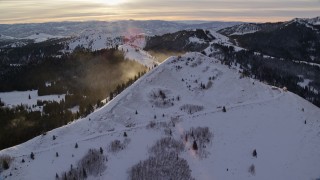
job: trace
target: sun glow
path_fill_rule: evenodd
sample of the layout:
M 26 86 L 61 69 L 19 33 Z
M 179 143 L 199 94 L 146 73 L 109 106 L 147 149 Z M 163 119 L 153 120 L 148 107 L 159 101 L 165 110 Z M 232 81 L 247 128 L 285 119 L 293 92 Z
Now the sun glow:
M 115 6 L 123 3 L 127 0 L 95 0 L 97 1 L 104 4 L 111 6 Z

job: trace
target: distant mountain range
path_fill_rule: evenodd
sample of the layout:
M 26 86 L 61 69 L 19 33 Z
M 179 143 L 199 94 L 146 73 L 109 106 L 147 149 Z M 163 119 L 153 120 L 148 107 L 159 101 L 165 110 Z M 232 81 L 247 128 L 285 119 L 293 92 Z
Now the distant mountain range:
M 242 24 L 222 29 L 218 31 L 220 33 L 230 37 L 232 39 L 240 46 L 249 49 L 265 54 L 276 57 L 288 59 L 304 61 L 316 63 L 320 64 L 320 16 L 315 18 L 307 19 L 301 19 L 297 18 L 290 21 L 278 23 L 268 23 L 256 24 L 252 23 L 246 24 Z
M 77 22 L 57 22 L 49 23 L 27 24 L 16 24 L 10 25 L 4 24 L 0 24 L 0 34 L 17 38 L 24 38 L 31 35 L 38 33 L 43 33 L 58 36 L 77 36 L 87 32 L 85 31 L 94 31 L 98 33 L 104 33 L 113 34 L 114 36 L 143 33 L 147 35 L 161 35 L 166 33 L 170 33 L 186 29 L 194 29 L 198 28 L 203 29 L 210 29 L 217 30 L 235 25 L 241 22 L 221 22 L 217 21 L 211 22 L 180 21 L 176 22 L 172 21 L 164 21 L 156 20 L 142 21 L 128 20 L 126 21 L 115 21 L 111 22 L 99 21 Z

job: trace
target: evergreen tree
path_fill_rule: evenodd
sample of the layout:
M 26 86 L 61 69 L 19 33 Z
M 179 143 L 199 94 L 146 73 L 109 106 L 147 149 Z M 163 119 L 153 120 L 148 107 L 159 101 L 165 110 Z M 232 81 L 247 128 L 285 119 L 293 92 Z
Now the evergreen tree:
M 112 100 L 113 98 L 113 92 L 110 92 L 109 96 L 109 100 Z
M 76 148 L 78 148 L 78 144 L 76 142 L 75 147 Z
M 225 112 L 226 112 L 226 109 L 224 105 L 222 111 Z
M 34 158 L 34 154 L 35 153 L 31 152 L 30 157 L 33 161 L 35 157 Z
M 4 170 L 10 169 L 9 168 L 9 162 L 8 164 L 7 160 L 4 159 L 2 163 L 2 166 Z
M 125 131 L 124 133 L 124 137 L 127 137 L 127 133 Z
M 100 153 L 103 154 L 103 149 L 104 148 L 100 147 Z
M 252 156 L 257 158 L 257 152 L 255 148 L 252 153 Z
M 83 168 L 83 176 L 86 180 L 87 177 L 87 174 L 85 168 Z
M 59 157 L 59 155 L 57 151 L 56 153 L 56 157 Z
M 194 149 L 192 150 L 198 150 L 198 146 L 195 140 L 194 140 L 192 148 Z

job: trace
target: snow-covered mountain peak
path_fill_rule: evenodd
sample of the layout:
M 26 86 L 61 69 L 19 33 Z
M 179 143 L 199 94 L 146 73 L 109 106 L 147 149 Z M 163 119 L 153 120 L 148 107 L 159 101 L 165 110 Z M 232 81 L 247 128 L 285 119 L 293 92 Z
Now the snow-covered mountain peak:
M 297 22 L 302 24 L 307 23 L 311 24 L 312 25 L 320 25 L 320 15 L 319 17 L 311 18 L 295 18 L 291 21 L 293 22 Z
M 216 59 L 208 57 L 199 53 L 188 53 L 178 57 L 172 57 L 145 75 L 103 107 L 87 117 L 60 128 L 53 130 L 20 145 L 1 151 L 0 155 L 8 155 L 13 158 L 9 169 L 2 172 L 0 177 L 8 179 L 50 179 L 68 177 L 76 173 L 85 174 L 91 179 L 141 179 L 167 177 L 171 178 L 178 174 L 186 179 L 315 179 L 320 177 L 319 169 L 320 165 L 320 135 L 319 125 L 320 109 L 298 96 L 280 88 L 270 86 L 243 76 L 237 66 L 226 66 Z M 99 164 L 90 161 L 98 171 L 91 171 L 89 166 L 80 162 L 87 160 L 89 154 L 95 154 L 98 158 L 103 157 Z M 174 162 L 175 166 L 168 166 Z

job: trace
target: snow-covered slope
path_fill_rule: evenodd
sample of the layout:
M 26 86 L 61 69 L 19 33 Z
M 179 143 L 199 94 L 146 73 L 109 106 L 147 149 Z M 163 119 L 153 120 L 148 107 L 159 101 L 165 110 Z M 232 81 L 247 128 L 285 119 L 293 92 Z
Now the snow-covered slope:
M 158 64 L 155 58 L 153 57 L 148 53 L 139 47 L 132 45 L 126 44 L 118 46 L 118 49 L 124 52 L 125 56 L 125 58 L 130 60 L 134 60 L 138 62 L 143 65 L 147 66 L 147 67 L 151 68 L 155 65 Z
M 224 28 L 226 29 L 221 29 L 219 32 L 221 33 L 229 36 L 234 35 L 242 35 L 256 32 L 262 29 L 261 28 L 259 25 L 260 24 L 252 23 L 244 23 L 246 24 L 241 24 L 230 27 Z
M 0 40 L 11 40 L 16 39 L 14 37 L 3 35 L 0 34 Z
M 49 34 L 41 33 L 38 33 L 31 35 L 21 39 L 27 39 L 34 40 L 35 43 L 37 43 L 49 40 L 50 39 L 57 39 L 64 38 L 64 36 L 54 36 Z
M 102 31 L 89 30 L 84 32 L 80 35 L 78 37 L 74 37 L 68 44 L 67 51 L 73 52 L 72 51 L 74 50 L 78 47 L 89 49 L 93 51 L 99 50 L 107 48 L 113 48 L 117 46 L 118 45 L 123 44 L 123 38 L 112 34 L 111 35 L 106 32 Z
M 65 95 L 64 94 L 56 95 L 38 96 L 38 90 L 33 90 L 31 91 L 20 91 L 4 92 L 0 92 L 0 97 L 1 101 L 5 103 L 5 106 L 9 107 L 13 107 L 23 104 L 21 105 L 26 105 L 30 106 L 37 105 L 37 101 L 39 100 L 44 101 L 56 101 L 58 102 L 64 99 L 65 97 Z M 30 95 L 30 100 L 29 98 Z M 38 108 L 40 107 L 35 107 Z
M 320 15 L 319 17 L 311 18 L 296 18 L 290 21 L 289 20 L 289 24 L 291 22 L 296 22 L 307 25 L 309 24 L 310 25 L 320 25 Z
M 249 78 L 242 78 L 237 69 L 221 65 L 220 61 L 203 55 L 199 53 L 189 53 L 181 57 L 172 57 L 144 76 L 106 105 L 87 117 L 63 127 L 53 130 L 20 145 L 0 151 L 0 155 L 9 155 L 14 158 L 11 163 L 9 169 L 2 172 L 0 178 L 13 179 L 53 179 L 57 176 L 63 179 L 64 173 L 78 168 L 78 163 L 89 150 L 101 148 L 108 160 L 103 161 L 104 167 L 94 176 L 88 175 L 88 179 L 130 179 L 129 174 L 133 165 L 145 162 L 155 151 L 151 149 L 157 141 L 165 137 L 170 137 L 183 144 L 181 151 L 176 150 L 171 163 L 186 162 L 188 166 L 179 166 L 164 170 L 170 163 L 164 165 L 158 164 L 158 171 L 154 171 L 152 179 L 160 176 L 164 177 L 168 173 L 176 174 L 174 170 L 185 170 L 186 174 L 178 174 L 187 176 L 188 172 L 194 179 L 289 179 L 294 180 L 319 178 L 320 156 L 320 109 L 296 95 L 278 88 L 274 88 Z M 209 133 L 197 136 L 196 129 L 190 130 L 198 127 L 208 127 Z M 114 140 L 119 140 L 121 145 L 117 151 L 113 151 L 110 145 Z M 150 163 L 143 171 L 153 170 L 155 164 Z M 177 148 L 172 146 L 163 149 L 162 153 Z M 192 144 L 194 139 L 198 144 L 197 151 Z M 34 155 L 34 161 L 29 157 L 32 151 Z M 256 158 L 252 154 L 255 148 L 257 153 Z M 123 137 L 125 131 L 128 137 Z M 222 112 L 225 105 L 226 112 Z M 116 147 L 120 143 L 113 143 Z
M 247 34 L 254 33 L 258 31 L 270 31 L 279 28 L 283 28 L 283 26 L 288 26 L 289 24 L 296 23 L 302 24 L 309 28 L 311 28 L 314 30 L 318 29 L 314 27 L 320 25 L 320 17 L 316 17 L 314 18 L 295 18 L 289 21 L 284 22 L 272 23 L 247 23 L 239 24 L 229 27 L 228 27 L 218 30 L 220 33 L 228 36 L 237 35 L 242 35 Z
M 320 25 L 320 16 L 317 17 L 308 19 L 305 19 L 309 22 L 308 23 L 315 25 Z

